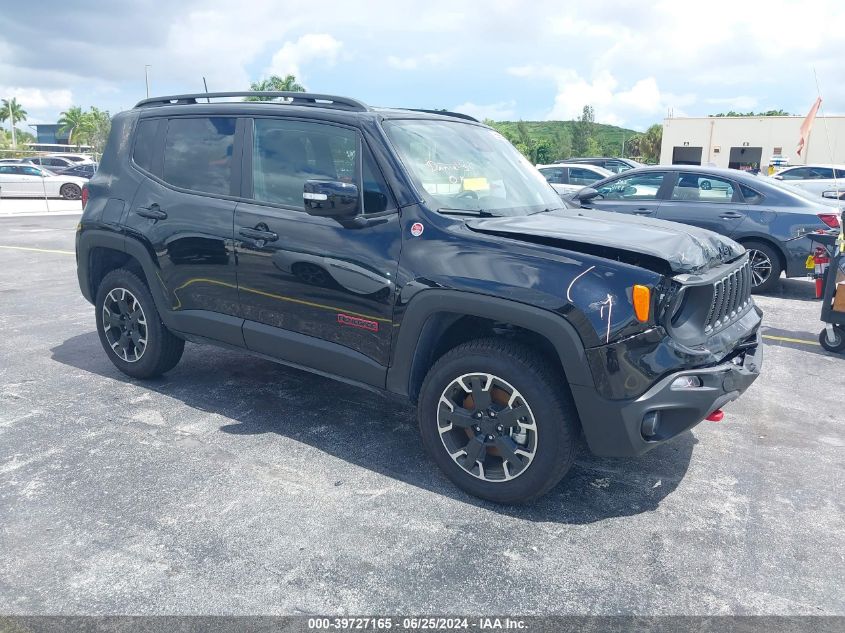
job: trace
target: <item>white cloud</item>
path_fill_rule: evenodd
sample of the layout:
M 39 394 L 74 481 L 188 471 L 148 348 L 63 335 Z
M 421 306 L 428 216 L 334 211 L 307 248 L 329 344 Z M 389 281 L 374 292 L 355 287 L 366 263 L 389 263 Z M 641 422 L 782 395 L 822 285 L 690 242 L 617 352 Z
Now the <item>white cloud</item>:
M 330 34 L 322 33 L 320 34 L 308 34 L 301 36 L 296 42 L 286 42 L 273 56 L 268 73 L 273 74 L 283 75 L 292 74 L 301 77 L 301 64 L 319 60 L 330 66 L 334 64 L 342 47 L 342 42 L 336 39 Z
M 497 121 L 514 120 L 518 118 L 515 110 L 516 102 L 512 100 L 510 101 L 487 104 L 477 104 L 470 102 L 466 102 L 452 108 L 452 111 L 467 114 L 479 120 L 490 119 Z
M 401 70 L 408 70 L 425 69 L 440 66 L 444 64 L 450 56 L 440 53 L 430 53 L 418 56 L 404 57 L 399 57 L 391 55 L 387 57 L 387 63 L 390 67 Z
M 628 124 L 632 119 L 647 118 L 662 118 L 671 107 L 676 117 L 682 114 L 679 108 L 695 103 L 695 96 L 691 94 L 677 95 L 662 93 L 655 78 L 651 76 L 635 80 L 629 87 L 621 88 L 620 83 L 608 70 L 599 71 L 591 80 L 584 79 L 575 69 L 557 67 L 548 65 L 530 66 L 508 68 L 510 74 L 521 78 L 554 80 L 556 87 L 556 94 L 553 105 L 544 118 L 551 120 L 570 120 L 580 116 L 585 105 L 591 105 L 594 109 L 597 121 L 620 125 Z
M 71 90 L 67 89 L 51 90 L 44 90 L 36 88 L 22 87 L 0 86 L 0 94 L 7 99 L 15 98 L 25 110 L 65 109 L 73 105 L 73 96 Z

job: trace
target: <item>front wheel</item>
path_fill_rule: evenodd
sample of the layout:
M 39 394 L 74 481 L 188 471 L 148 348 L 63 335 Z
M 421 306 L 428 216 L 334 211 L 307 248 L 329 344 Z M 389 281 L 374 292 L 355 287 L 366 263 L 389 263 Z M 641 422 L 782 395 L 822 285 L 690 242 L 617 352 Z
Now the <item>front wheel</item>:
M 576 411 L 563 376 L 540 355 L 529 348 L 511 341 L 496 339 L 480 339 L 457 346 L 439 359 L 428 373 L 423 384 L 418 405 L 418 420 L 423 443 L 431 457 L 455 484 L 470 494 L 498 503 L 514 503 L 527 501 L 546 493 L 561 480 L 573 463 L 579 425 Z
M 752 293 L 764 293 L 773 290 L 778 284 L 783 268 L 781 264 L 779 255 L 772 245 L 762 242 L 751 241 L 742 243 L 748 252 L 752 279 Z
M 819 335 L 819 341 L 821 345 L 825 350 L 836 353 L 841 353 L 845 352 L 845 328 L 838 325 L 833 325 L 833 337 L 828 337 L 828 329 L 826 328 L 821 331 Z
M 71 183 L 68 183 L 61 186 L 60 190 L 60 194 L 63 199 L 70 200 L 77 200 L 81 199 L 81 188 L 75 184 Z

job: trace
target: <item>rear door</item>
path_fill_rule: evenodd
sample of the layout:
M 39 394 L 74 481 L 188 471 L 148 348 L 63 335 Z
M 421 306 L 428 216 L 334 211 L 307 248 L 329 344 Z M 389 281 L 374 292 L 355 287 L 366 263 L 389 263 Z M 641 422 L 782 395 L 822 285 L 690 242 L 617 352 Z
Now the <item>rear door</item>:
M 236 117 L 188 116 L 183 117 L 142 119 L 138 124 L 133 147 L 132 164 L 146 175 L 133 200 L 126 221 L 130 230 L 139 233 L 149 244 L 159 266 L 158 275 L 174 313 L 181 313 L 184 331 L 241 344 L 238 297 L 233 242 L 234 200 L 240 189 L 239 141 Z M 215 315 L 227 315 L 234 318 L 228 319 Z
M 746 207 L 736 182 L 727 178 L 700 173 L 688 172 L 677 172 L 666 200 L 662 202 L 657 215 L 661 219 L 668 220 L 696 226 L 717 232 L 730 237 L 746 216 Z
M 600 195 L 584 204 L 585 207 L 635 215 L 656 217 L 661 204 L 661 198 L 669 184 L 669 172 L 663 171 L 647 171 L 634 174 L 622 175 L 597 187 Z

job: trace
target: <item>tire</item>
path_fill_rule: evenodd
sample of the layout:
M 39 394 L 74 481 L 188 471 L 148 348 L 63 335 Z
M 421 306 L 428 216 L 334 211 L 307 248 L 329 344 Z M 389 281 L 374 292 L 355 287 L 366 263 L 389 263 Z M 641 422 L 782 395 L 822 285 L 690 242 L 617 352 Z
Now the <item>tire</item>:
M 70 200 L 77 200 L 81 199 L 81 189 L 78 185 L 71 183 L 67 183 L 62 185 L 60 189 L 60 194 L 63 199 Z
M 428 453 L 450 480 L 463 490 L 477 497 L 503 504 L 527 502 L 551 490 L 570 469 L 573 462 L 580 428 L 577 413 L 563 375 L 532 349 L 512 341 L 491 338 L 476 340 L 457 346 L 440 358 L 428 372 L 421 389 L 417 412 L 422 441 Z M 481 457 L 469 465 L 470 451 Z M 485 401 L 476 408 L 476 394 Z M 504 459 L 505 451 L 510 451 L 511 459 Z M 513 423 L 521 414 L 519 426 Z M 481 412 L 482 419 L 473 418 Z
M 98 334 L 106 354 L 118 369 L 131 377 L 144 379 L 158 376 L 177 366 L 184 349 L 184 341 L 168 330 L 161 320 L 149 290 L 144 282 L 134 273 L 126 269 L 117 269 L 107 274 L 99 286 L 95 300 L 95 316 Z
M 840 353 L 845 353 L 845 327 L 834 325 L 834 338 L 832 339 L 828 338 L 827 328 L 822 330 L 819 335 L 819 341 L 822 347 L 829 352 Z
M 769 292 L 779 285 L 780 277 L 783 269 L 778 251 L 770 244 L 760 241 L 748 241 L 742 243 L 749 253 L 752 269 L 752 293 L 764 293 Z

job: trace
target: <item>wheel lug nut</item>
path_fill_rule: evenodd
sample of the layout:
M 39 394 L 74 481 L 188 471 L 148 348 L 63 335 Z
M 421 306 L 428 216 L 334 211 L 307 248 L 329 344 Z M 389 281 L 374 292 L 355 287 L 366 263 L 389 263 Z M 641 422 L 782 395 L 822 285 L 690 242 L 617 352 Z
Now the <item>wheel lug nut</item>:
M 480 432 L 481 431 L 480 426 L 475 425 L 474 429 L 476 432 Z
M 496 428 L 498 432 L 502 432 L 504 428 L 503 425 L 500 424 L 499 426 L 498 424 Z
M 492 435 L 488 435 L 487 438 L 488 441 L 492 441 L 494 438 L 494 436 Z
M 480 419 L 482 416 L 483 415 L 481 411 L 478 411 L 473 414 L 473 418 Z
M 495 411 L 491 409 L 491 410 L 488 411 L 488 414 L 490 418 L 495 418 L 497 414 L 496 413 Z

